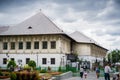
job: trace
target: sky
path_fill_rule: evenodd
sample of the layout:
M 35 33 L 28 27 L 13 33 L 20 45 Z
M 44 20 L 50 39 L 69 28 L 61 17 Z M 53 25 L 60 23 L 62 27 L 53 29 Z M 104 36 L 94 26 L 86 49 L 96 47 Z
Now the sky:
M 65 32 L 69 34 L 75 31 L 79 31 L 91 38 L 95 40 L 97 42 L 102 46 L 110 50 L 116 49 L 120 49 L 120 0 L 0 0 L 0 26 L 13 26 L 21 22 L 37 13 L 41 10 L 42 14 L 43 13 L 49 18 L 61 29 Z

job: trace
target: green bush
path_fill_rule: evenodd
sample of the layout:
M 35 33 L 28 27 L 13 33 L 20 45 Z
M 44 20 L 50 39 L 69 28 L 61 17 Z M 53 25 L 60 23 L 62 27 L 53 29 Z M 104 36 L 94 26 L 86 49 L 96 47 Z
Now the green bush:
M 11 60 L 10 60 L 7 65 L 7 68 L 10 68 L 12 65 L 13 69 L 16 65 L 15 61 Z
M 3 76 L 2 72 L 0 70 L 0 76 Z
M 35 69 L 36 65 L 36 62 L 32 60 L 31 59 L 28 63 L 28 65 L 34 69 Z
M 30 65 L 29 67 L 27 63 L 24 67 L 24 70 L 30 71 L 31 69 Z
M 78 72 L 76 71 L 76 67 L 72 67 L 68 65 L 66 65 L 66 71 Z
M 17 77 L 15 73 L 13 71 L 10 75 L 10 79 L 12 80 L 16 80 Z
M 58 71 L 61 72 L 62 72 L 61 66 L 60 65 Z
M 43 69 L 39 72 L 42 73 L 46 73 L 48 71 L 45 69 Z

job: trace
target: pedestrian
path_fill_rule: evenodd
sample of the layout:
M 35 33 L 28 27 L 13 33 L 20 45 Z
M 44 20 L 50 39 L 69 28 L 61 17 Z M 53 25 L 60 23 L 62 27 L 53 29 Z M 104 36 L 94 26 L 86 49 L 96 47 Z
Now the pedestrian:
M 98 66 L 96 68 L 96 76 L 98 80 L 100 74 L 100 70 Z
M 80 77 L 83 78 L 83 76 L 84 70 L 82 66 L 80 68 Z
M 85 80 L 87 77 L 87 71 L 85 69 L 84 74 Z
M 85 64 L 83 66 L 84 71 L 86 71 L 87 68 Z
M 110 80 L 110 75 L 111 69 L 109 65 L 109 64 L 108 62 L 104 69 L 104 74 L 105 80 Z

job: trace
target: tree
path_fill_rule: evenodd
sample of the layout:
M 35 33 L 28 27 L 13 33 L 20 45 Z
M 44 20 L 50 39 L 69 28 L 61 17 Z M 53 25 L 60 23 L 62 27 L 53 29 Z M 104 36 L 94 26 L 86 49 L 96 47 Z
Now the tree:
M 120 62 L 120 50 L 117 49 L 112 51 L 108 54 L 108 61 L 113 63 Z
M 15 61 L 11 60 L 10 60 L 7 65 L 7 68 L 13 67 L 13 69 L 16 65 Z
M 32 60 L 31 59 L 28 63 L 28 65 L 34 69 L 36 66 L 36 62 Z

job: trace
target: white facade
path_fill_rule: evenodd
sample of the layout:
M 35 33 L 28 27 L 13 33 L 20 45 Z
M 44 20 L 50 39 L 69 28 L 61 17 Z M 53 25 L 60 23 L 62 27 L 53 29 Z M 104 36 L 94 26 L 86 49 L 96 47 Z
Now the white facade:
M 17 61 L 22 60 L 21 64 L 22 64 L 23 67 L 26 63 L 26 59 L 29 58 L 31 59 L 29 60 L 34 60 L 36 63 L 38 68 L 39 67 L 46 67 L 50 66 L 52 68 L 56 68 L 56 69 L 60 66 L 65 66 L 66 64 L 66 55 L 62 54 L 56 54 L 58 53 L 54 54 L 47 54 L 43 53 L 45 54 L 42 53 L 38 54 L 40 53 L 36 54 L 29 54 L 24 53 L 20 54 L 9 54 L 8 53 L 9 57 L 6 56 L 6 54 L 0 54 L 0 58 L 1 56 L 0 61 L 0 66 L 2 67 L 6 67 L 7 64 L 3 64 L 3 58 L 7 58 L 9 61 L 11 58 L 15 58 L 14 59 L 17 65 L 19 65 L 19 62 Z M 42 58 L 46 58 L 47 59 L 46 64 L 42 64 Z M 55 64 L 51 64 L 51 58 L 55 58 Z
M 2 67 L 6 67 L 6 63 L 4 66 L 3 61 L 4 57 L 5 58 L 9 60 L 12 58 L 14 58 L 15 61 L 18 65 L 18 60 L 22 60 L 22 66 L 26 65 L 26 59 L 29 58 L 31 59 L 29 60 L 34 60 L 36 63 L 38 68 L 39 66 L 42 67 L 46 67 L 50 66 L 52 68 L 56 69 L 60 66 L 63 66 L 63 68 L 66 64 L 66 54 L 70 54 L 70 42 L 71 40 L 63 35 L 35 35 L 33 36 L 18 36 L 20 37 L 14 36 L 10 36 L 12 37 L 5 36 L 1 38 L 2 40 L 0 42 L 0 63 L 1 61 L 0 66 Z M 51 41 L 55 41 L 56 42 L 55 49 L 51 49 Z M 33 43 L 37 41 L 38 43 L 39 41 L 39 49 L 34 49 L 34 45 L 36 45 Z M 26 49 L 26 42 L 31 42 L 31 49 Z M 42 46 L 44 40 L 45 41 L 47 42 L 47 49 L 42 49 L 43 45 Z M 6 42 L 7 42 L 8 45 L 6 50 L 3 49 L 3 43 Z M 19 42 L 23 42 L 23 49 L 19 49 Z M 15 44 L 15 49 L 11 49 L 11 42 L 14 42 Z M 46 64 L 42 64 L 42 58 L 46 58 Z M 51 64 L 51 58 L 55 58 L 55 64 Z M 9 56 L 8 58 L 6 54 L 10 55 Z

